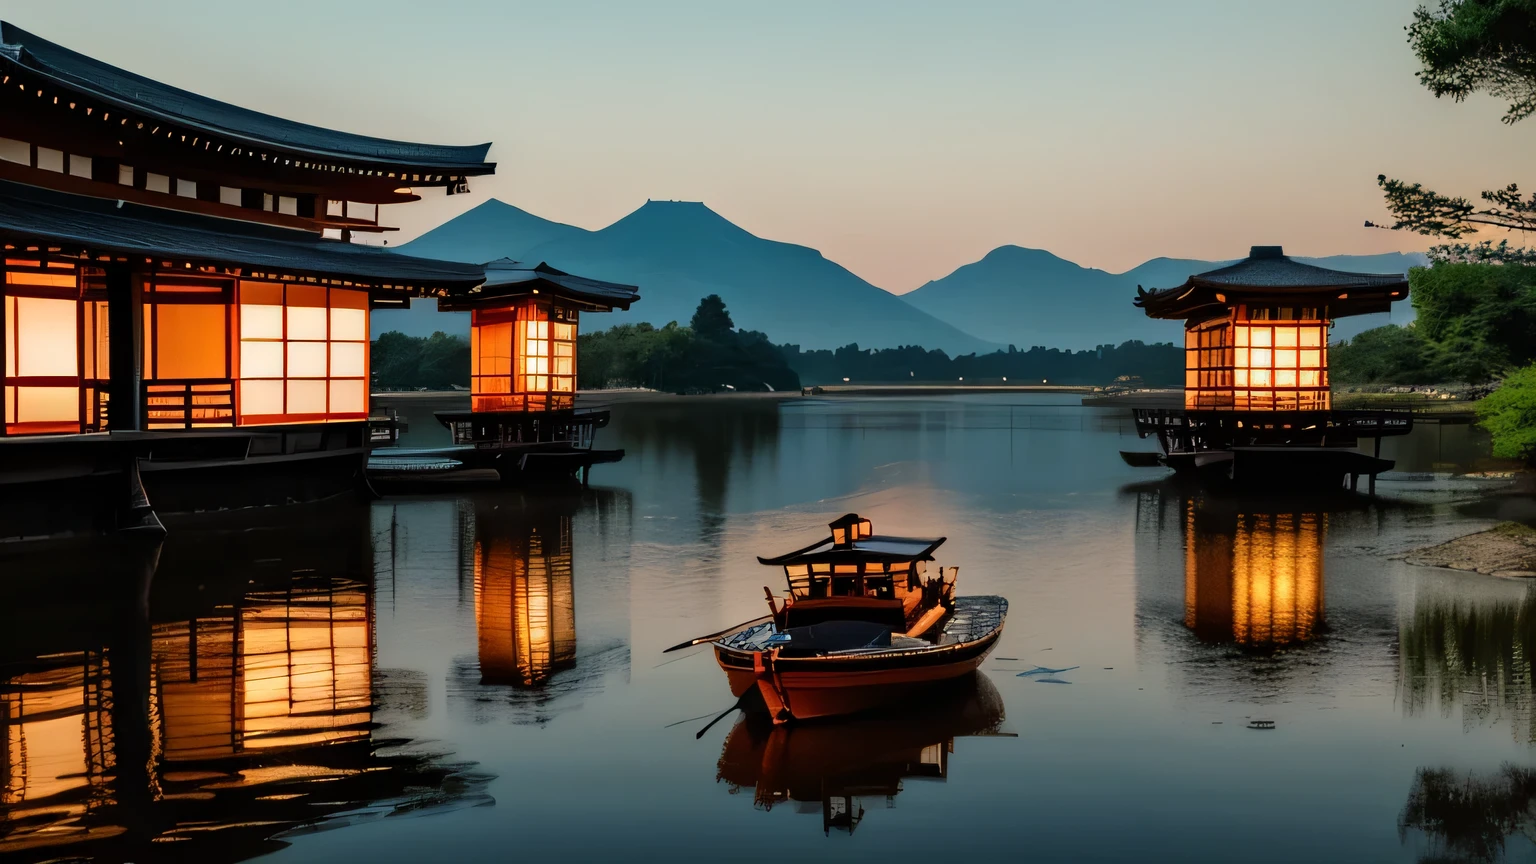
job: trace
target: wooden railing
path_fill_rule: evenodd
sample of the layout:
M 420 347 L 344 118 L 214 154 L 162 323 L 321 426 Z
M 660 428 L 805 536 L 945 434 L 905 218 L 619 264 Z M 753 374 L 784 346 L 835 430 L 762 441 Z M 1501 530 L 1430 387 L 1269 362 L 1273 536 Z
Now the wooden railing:
M 158 380 L 144 382 L 143 391 L 146 425 L 149 430 L 170 429 L 188 429 L 199 427 L 233 426 L 235 417 L 233 391 L 233 382 L 226 380 Z

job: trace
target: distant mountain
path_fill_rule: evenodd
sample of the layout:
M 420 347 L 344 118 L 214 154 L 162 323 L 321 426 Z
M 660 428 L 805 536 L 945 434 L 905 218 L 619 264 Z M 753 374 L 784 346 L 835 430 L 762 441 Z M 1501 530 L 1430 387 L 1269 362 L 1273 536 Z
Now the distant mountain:
M 728 221 L 701 203 L 650 201 L 631 214 L 596 232 L 542 220 L 502 202 L 491 202 L 440 226 L 416 241 L 399 247 L 402 252 L 460 261 L 485 261 L 504 256 L 550 265 L 582 276 L 639 285 L 642 300 L 629 312 L 587 316 L 582 329 L 604 328 L 626 321 L 647 321 L 660 326 L 672 320 L 686 325 L 702 297 L 716 292 L 724 299 L 737 327 L 765 332 L 777 343 L 797 343 L 807 348 L 832 348 L 856 342 L 865 347 L 892 347 L 910 343 L 957 353 L 994 350 L 993 346 L 920 311 L 806 247 L 762 239 Z M 421 317 L 426 328 L 448 330 L 446 316 L 419 317 L 415 308 L 407 313 L 378 312 L 375 329 L 401 329 Z
M 393 251 L 425 258 L 473 263 L 484 263 L 504 257 L 525 261 L 528 250 L 539 245 L 571 236 L 590 234 L 586 229 L 544 219 L 498 199 L 491 199 L 398 247 L 391 247 Z M 373 337 L 393 329 L 413 336 L 427 336 L 436 330 L 468 336 L 469 313 L 437 313 L 435 300 L 416 300 L 408 310 L 380 310 L 372 316 Z
M 544 219 L 498 199 L 491 199 L 396 248 L 399 252 L 420 257 L 475 263 L 484 263 L 504 257 L 525 261 L 528 251 L 539 245 L 571 237 L 588 235 L 592 232 L 579 227 Z
M 1172 322 L 1152 320 L 1132 304 L 1138 284 L 1150 289 L 1181 285 L 1189 275 L 1224 266 L 1232 261 L 1155 258 L 1119 275 L 1081 266 L 1041 250 L 1006 245 L 902 297 L 914 306 L 990 341 L 1015 345 L 1021 350 L 1036 346 L 1081 349 L 1133 339 L 1151 342 L 1180 340 L 1180 332 Z M 1428 263 L 1420 253 L 1389 253 L 1378 255 L 1311 258 L 1296 256 L 1298 261 L 1350 272 L 1406 273 L 1408 268 Z M 1412 308 L 1404 302 L 1390 314 L 1340 319 L 1331 337 L 1339 340 L 1378 325 L 1412 321 Z

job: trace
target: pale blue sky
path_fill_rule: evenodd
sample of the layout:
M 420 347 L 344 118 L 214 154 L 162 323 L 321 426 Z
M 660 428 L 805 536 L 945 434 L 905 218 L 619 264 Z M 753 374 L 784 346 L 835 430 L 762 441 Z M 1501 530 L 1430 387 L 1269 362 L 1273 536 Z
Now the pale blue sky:
M 1482 96 L 1462 105 L 1435 99 L 1417 83 L 1403 31 L 1415 0 L 1190 0 L 1011 2 L 407 2 L 396 0 L 217 3 L 193 0 L 9 0 L 1 14 L 24 29 L 134 71 L 244 106 L 355 132 L 438 143 L 493 142 L 498 175 L 472 183 L 473 193 L 385 209 L 400 241 L 492 196 L 552 219 L 597 229 L 653 198 L 699 200 L 761 237 L 811 245 L 883 288 L 903 293 L 1007 243 L 1045 248 L 1083 264 L 1119 271 L 1153 256 L 1235 257 L 1257 242 L 1311 255 L 1425 248 L 1423 238 L 1362 228 L 1365 218 L 1383 219 L 1375 175 L 1387 172 L 1462 195 L 1530 177 L 1536 119 L 1511 128 L 1498 123 L 1503 104 Z

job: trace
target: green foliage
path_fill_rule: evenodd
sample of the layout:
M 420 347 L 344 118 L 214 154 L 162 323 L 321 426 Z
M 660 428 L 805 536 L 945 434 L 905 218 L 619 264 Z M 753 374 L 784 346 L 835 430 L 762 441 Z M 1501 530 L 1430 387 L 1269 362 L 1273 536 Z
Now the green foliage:
M 702 298 L 690 322 L 690 327 L 695 334 L 703 338 L 716 341 L 725 341 L 735 327 L 722 298 L 715 293 Z
M 1506 377 L 1501 387 L 1477 403 L 1476 408 L 1480 423 L 1492 436 L 1494 457 L 1520 459 L 1536 463 L 1536 364 L 1513 373 Z
M 1377 384 L 1400 385 L 1437 383 L 1445 379 L 1443 370 L 1436 368 L 1433 359 L 1437 352 L 1421 337 L 1417 328 L 1386 325 L 1362 333 L 1329 349 L 1329 364 L 1331 381 L 1342 384 Z
M 1448 96 L 1459 102 L 1475 92 L 1482 91 L 1510 102 L 1504 121 L 1513 124 L 1536 112 L 1536 0 L 1442 0 L 1435 11 L 1420 5 L 1407 29 L 1408 40 L 1421 64 L 1419 81 L 1438 97 Z
M 621 386 L 642 386 L 675 392 L 711 392 L 730 388 L 741 391 L 796 390 L 801 385 L 798 377 L 763 333 L 735 330 L 726 307 L 717 294 L 702 299 L 689 328 L 681 328 L 674 321 L 659 329 L 647 323 L 618 325 L 604 332 L 584 334 L 578 340 L 578 386 L 587 389 Z
M 1476 243 L 1441 244 L 1431 247 L 1427 254 L 1433 263 L 1458 263 L 1511 264 L 1527 266 L 1536 265 L 1536 249 L 1509 246 L 1508 240 L 1501 240 L 1496 244 L 1486 240 Z
M 446 390 L 455 385 L 468 387 L 470 375 L 470 343 L 462 337 L 451 336 L 439 331 L 426 338 L 408 336 L 392 330 L 383 334 L 373 344 L 371 354 L 373 386 L 389 390 L 412 390 L 417 389 Z
M 1444 373 L 1459 381 L 1482 382 L 1507 370 L 1536 361 L 1536 268 L 1509 265 L 1438 263 L 1430 268 L 1414 268 L 1410 273 L 1410 295 L 1417 313 L 1416 329 L 1439 352 Z
M 1536 0 L 1441 0 L 1435 10 L 1420 5 L 1407 29 L 1409 42 L 1421 65 L 1419 80 L 1438 97 L 1448 96 L 1459 102 L 1479 90 L 1510 101 L 1504 122 L 1512 125 L 1536 112 Z M 1368 221 L 1366 227 L 1382 227 L 1456 239 L 1477 231 L 1478 224 L 1523 231 L 1536 229 L 1536 197 L 1522 197 L 1516 183 L 1480 193 L 1485 205 L 1480 207 L 1463 198 L 1443 195 L 1417 184 L 1381 176 L 1377 176 L 1388 209 L 1396 221 L 1391 226 L 1377 226 Z

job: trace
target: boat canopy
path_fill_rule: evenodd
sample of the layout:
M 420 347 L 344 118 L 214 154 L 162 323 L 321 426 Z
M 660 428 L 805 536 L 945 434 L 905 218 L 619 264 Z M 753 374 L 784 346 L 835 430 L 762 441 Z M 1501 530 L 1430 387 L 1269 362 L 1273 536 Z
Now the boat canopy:
M 897 562 L 933 560 L 933 553 L 947 538 L 928 539 L 873 535 L 870 521 L 852 513 L 830 523 L 833 536 L 803 548 L 777 557 L 758 557 L 759 562 L 765 565 L 786 566 L 824 564 L 854 564 L 866 562 Z

